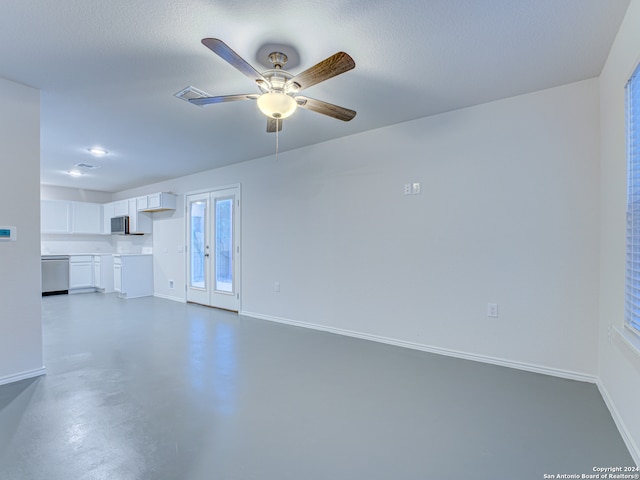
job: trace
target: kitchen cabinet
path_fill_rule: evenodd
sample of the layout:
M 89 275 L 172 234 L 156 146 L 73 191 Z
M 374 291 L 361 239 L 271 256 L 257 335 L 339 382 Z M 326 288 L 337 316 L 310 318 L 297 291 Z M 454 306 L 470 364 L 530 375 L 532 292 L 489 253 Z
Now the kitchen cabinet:
M 114 257 L 114 266 L 113 264 L 114 272 L 114 291 L 120 293 L 122 289 L 122 266 L 120 257 Z
M 159 193 L 148 195 L 144 197 L 138 197 L 138 210 L 148 212 L 160 211 L 175 210 L 176 208 L 176 195 L 169 193 L 162 192 Z
M 152 255 L 138 254 L 118 254 L 113 256 L 114 288 L 120 298 L 135 298 L 153 295 L 153 259 Z
M 69 293 L 78 293 L 94 291 L 93 272 L 93 255 L 73 255 L 69 257 Z
M 112 216 L 120 216 L 129 215 L 129 201 L 127 200 L 120 200 L 122 201 L 118 201 L 114 202 L 114 215 Z
M 142 197 L 137 197 L 137 207 L 138 211 L 146 211 L 148 207 L 148 196 L 140 196 Z
M 71 203 L 72 219 L 71 233 L 86 234 L 100 234 L 102 231 L 102 205 L 95 203 L 73 202 Z
M 93 286 L 99 291 L 103 293 L 110 293 L 114 291 L 114 271 L 113 256 L 109 253 L 104 255 L 93 255 Z
M 102 233 L 107 235 L 111 234 L 111 218 L 115 216 L 115 202 L 110 202 L 112 203 L 107 203 L 102 205 L 102 214 L 103 222 Z
M 93 256 L 93 286 L 96 288 L 100 288 L 97 286 L 99 286 L 101 279 L 102 268 L 101 267 L 101 260 L 99 256 Z
M 50 234 L 111 234 L 111 218 L 118 216 L 129 216 L 130 228 L 130 233 L 151 234 L 153 229 L 153 220 L 149 212 L 167 210 L 172 206 L 175 210 L 175 195 L 162 193 L 102 204 L 86 202 L 78 202 L 54 200 L 41 200 L 41 233 Z
M 148 234 L 152 233 L 152 227 L 153 223 L 151 217 L 146 213 L 138 210 L 137 204 L 138 198 L 128 199 L 129 208 L 130 233 L 139 233 Z
M 148 234 L 152 233 L 153 221 L 149 214 L 138 210 L 138 198 L 132 198 L 130 199 L 113 202 L 113 216 L 129 216 L 129 233 Z M 110 221 L 109 219 L 109 233 L 110 231 Z
M 41 233 L 72 234 L 100 234 L 102 231 L 102 209 L 101 205 L 96 203 L 63 201 L 51 200 L 41 200 Z
M 67 201 L 41 200 L 41 233 L 71 233 L 71 203 Z

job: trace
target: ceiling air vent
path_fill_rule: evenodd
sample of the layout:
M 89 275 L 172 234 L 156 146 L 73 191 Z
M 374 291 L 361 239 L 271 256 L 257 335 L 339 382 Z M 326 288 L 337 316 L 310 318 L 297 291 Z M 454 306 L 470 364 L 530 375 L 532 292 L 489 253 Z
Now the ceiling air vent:
M 99 168 L 101 167 L 85 163 L 79 163 L 75 164 L 75 168 L 76 167 L 84 169 L 94 169 Z
M 184 89 L 174 94 L 174 96 L 180 99 L 188 102 L 189 100 L 197 98 L 203 98 L 210 97 L 210 95 L 203 91 L 196 88 L 192 86 L 189 86 Z

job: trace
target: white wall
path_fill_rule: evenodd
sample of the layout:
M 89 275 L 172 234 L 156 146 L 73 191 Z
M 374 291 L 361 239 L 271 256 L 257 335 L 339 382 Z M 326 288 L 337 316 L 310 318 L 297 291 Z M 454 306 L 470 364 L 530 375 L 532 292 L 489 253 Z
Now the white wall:
M 0 268 L 2 272 L 0 279 L 0 384 L 44 373 L 42 356 L 40 242 L 39 220 L 40 216 L 40 159 L 39 130 L 40 100 L 38 91 L 0 78 L 0 225 L 17 226 L 17 242 L 0 242 Z
M 610 325 L 621 328 L 624 321 L 625 237 L 626 185 L 625 96 L 624 86 L 640 60 L 640 0 L 632 0 L 622 25 L 600 78 L 601 140 L 601 230 L 599 336 L 599 377 L 604 395 L 614 412 L 636 462 L 640 465 L 640 417 L 638 410 L 640 395 L 640 355 L 635 353 L 616 332 L 609 341 L 608 330 Z
M 116 253 L 111 236 L 107 235 L 73 234 L 41 234 L 41 251 L 42 255 L 55 254 L 106 253 Z
M 84 202 L 97 203 L 107 203 L 112 201 L 113 193 L 92 190 L 63 187 L 47 185 L 41 185 L 40 190 L 42 200 L 60 200 Z
M 597 367 L 599 134 L 597 80 L 591 80 L 376 130 L 281 154 L 276 162 L 273 156 L 116 194 L 120 198 L 156 191 L 172 191 L 178 194 L 235 183 L 242 184 L 242 312 L 279 321 L 303 322 L 327 329 L 358 334 L 464 356 L 585 379 L 595 379 Z M 177 292 L 184 292 L 184 258 L 179 251 L 184 242 L 184 215 L 181 209 L 154 221 L 156 293 L 184 298 L 183 293 L 167 292 L 164 282 L 173 276 Z M 403 196 L 403 183 L 422 182 L 422 195 Z M 499 319 L 486 317 L 487 302 L 499 303 Z M 281 284 L 281 293 L 274 293 L 275 281 Z M 287 141 L 283 131 L 281 146 Z

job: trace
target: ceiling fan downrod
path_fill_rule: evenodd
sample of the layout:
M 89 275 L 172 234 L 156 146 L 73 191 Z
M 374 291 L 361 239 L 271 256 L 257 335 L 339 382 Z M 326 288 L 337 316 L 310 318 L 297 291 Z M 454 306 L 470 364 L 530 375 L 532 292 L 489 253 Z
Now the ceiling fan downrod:
M 288 58 L 284 53 L 278 52 L 273 52 L 269 54 L 269 60 L 273 65 L 274 69 L 282 69 L 287 62 Z

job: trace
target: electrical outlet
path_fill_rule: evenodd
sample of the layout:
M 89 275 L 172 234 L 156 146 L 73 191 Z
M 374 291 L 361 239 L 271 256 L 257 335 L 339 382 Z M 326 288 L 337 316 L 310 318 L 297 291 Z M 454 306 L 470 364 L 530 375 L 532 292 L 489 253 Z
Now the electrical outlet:
M 274 287 L 274 291 L 276 292 L 280 292 L 280 284 L 279 282 L 275 282 Z
M 169 289 L 174 289 L 174 280 L 169 280 Z
M 498 304 L 496 303 L 488 303 L 487 306 L 487 316 L 493 318 L 497 318 L 498 316 Z
M 412 193 L 412 185 L 408 183 L 406 184 L 404 184 L 404 195 L 411 195 Z

